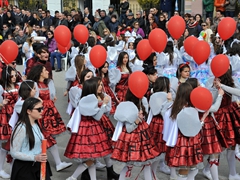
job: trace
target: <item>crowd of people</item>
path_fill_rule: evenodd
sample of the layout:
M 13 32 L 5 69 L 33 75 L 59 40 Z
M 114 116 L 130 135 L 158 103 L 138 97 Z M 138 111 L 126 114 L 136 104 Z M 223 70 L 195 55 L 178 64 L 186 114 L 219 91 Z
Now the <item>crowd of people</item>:
M 240 28 L 239 23 L 240 16 L 235 17 L 237 24 L 235 33 L 230 39 L 223 41 L 217 31 L 218 24 L 225 16 L 232 16 L 231 10 L 227 9 L 228 4 L 232 5 L 232 1 L 227 1 L 222 4 L 226 9 L 220 8 L 216 10 L 216 17 L 212 17 L 211 8 L 206 8 L 207 18 L 203 20 L 200 14 L 193 15 L 187 14 L 183 15 L 186 25 L 185 31 L 179 40 L 174 40 L 168 31 L 168 21 L 172 16 L 179 16 L 178 10 L 173 13 L 165 7 L 167 1 L 161 1 L 161 8 L 152 8 L 147 11 L 138 11 L 135 16 L 129 8 L 128 0 L 122 0 L 120 15 L 114 10 L 114 5 L 109 5 L 109 12 L 98 9 L 93 17 L 86 6 L 83 13 L 73 9 L 69 12 L 63 12 L 55 11 L 55 17 L 51 16 L 48 10 L 39 9 L 36 13 L 9 5 L 5 13 L 0 8 L 2 36 L 2 41 L 9 39 L 15 41 L 19 48 L 18 58 L 9 64 L 4 63 L 4 58 L 0 62 L 0 140 L 2 149 L 0 151 L 0 177 L 13 180 L 24 179 L 40 179 L 40 162 L 47 162 L 46 179 L 51 179 L 52 173 L 45 153 L 41 153 L 41 143 L 43 139 L 47 139 L 47 149 L 52 154 L 57 172 L 69 167 L 72 163 L 63 162 L 59 155 L 56 137 L 67 131 L 72 134 L 66 146 L 64 157 L 76 160 L 77 168 L 67 180 L 75 180 L 81 175 L 82 180 L 96 180 L 96 166 L 107 167 L 107 179 L 123 180 L 130 176 L 133 166 L 143 167 L 144 179 L 161 179 L 157 171 L 169 174 L 171 180 L 194 180 L 204 156 L 209 157 L 202 172 L 207 179 L 219 180 L 218 174 L 221 152 L 226 151 L 229 170 L 229 180 L 240 180 L 236 170 L 236 160 L 240 160 L 239 146 L 240 142 L 240 105 L 239 101 L 240 91 Z M 59 25 L 66 25 L 73 33 L 74 27 L 79 24 L 85 25 L 89 31 L 89 36 L 86 44 L 81 44 L 73 36 L 69 53 L 69 67 L 66 72 L 65 79 L 67 83 L 66 90 L 63 95 L 68 97 L 67 113 L 71 116 L 69 122 L 65 125 L 55 105 L 57 101 L 54 79 L 52 71 L 55 70 L 55 57 L 57 61 L 56 73 L 62 71 L 61 60 L 66 54 L 62 54 L 57 49 L 57 43 L 54 38 L 54 29 Z M 144 62 L 140 59 L 136 50 L 137 45 L 142 39 L 147 38 L 154 28 L 161 28 L 169 38 L 163 52 L 152 52 Z M 207 61 L 199 66 L 183 47 L 185 39 L 190 36 L 195 36 L 201 41 L 206 41 L 212 49 Z M 190 100 L 190 93 L 199 86 L 207 87 L 213 95 L 213 102 L 211 108 L 205 112 L 195 109 Z M 131 74 L 137 71 L 142 71 L 148 77 L 149 87 L 143 98 L 139 99 L 129 88 L 128 81 Z M 231 63 L 228 70 L 222 77 L 215 78 L 210 67 L 212 59 L 219 54 L 225 54 Z M 107 59 L 101 67 L 94 67 L 89 56 L 90 51 L 96 45 L 101 45 L 106 49 Z M 196 121 L 201 122 L 201 131 L 193 129 L 185 129 L 177 122 L 190 123 Z M 16 70 L 18 65 L 22 64 L 22 56 L 26 57 L 25 68 L 23 74 Z M 123 163 L 123 168 L 118 175 L 113 167 L 115 161 Z M 11 176 L 3 170 L 6 157 L 11 166 Z M 99 158 L 103 158 L 106 165 L 100 163 Z M 117 120 L 116 128 L 111 122 Z

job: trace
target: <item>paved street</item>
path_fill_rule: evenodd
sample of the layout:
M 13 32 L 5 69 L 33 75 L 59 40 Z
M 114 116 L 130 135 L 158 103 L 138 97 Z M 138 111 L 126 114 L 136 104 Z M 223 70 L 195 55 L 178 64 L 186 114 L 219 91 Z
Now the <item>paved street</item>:
M 64 180 L 72 174 L 75 169 L 76 169 L 77 165 L 74 161 L 68 159 L 63 156 L 65 149 L 66 146 L 68 142 L 70 135 L 69 133 L 65 133 L 65 134 L 58 137 L 57 140 L 60 156 L 61 154 L 61 159 L 64 161 L 70 162 L 70 161 L 74 163 L 72 167 L 62 171 L 63 172 L 56 172 L 55 167 L 55 165 L 52 157 L 50 153 L 48 157 L 51 167 L 53 173 L 52 180 Z M 57 99 L 56 105 L 64 121 L 66 125 L 70 117 L 66 114 L 67 102 L 67 97 L 62 96 L 64 91 L 65 91 L 66 83 L 64 79 L 65 75 L 65 71 L 63 71 L 58 73 L 54 72 L 53 71 L 53 76 L 57 92 L 57 96 L 58 100 Z M 221 156 L 219 171 L 220 176 L 220 180 L 227 180 L 228 174 L 228 167 L 226 157 L 225 158 L 226 153 L 223 153 L 222 158 Z M 100 180 L 107 180 L 107 176 L 105 168 L 103 171 L 97 171 L 97 179 Z M 141 169 L 142 168 L 134 168 L 132 171 L 132 177 L 128 179 L 130 180 L 134 180 L 137 176 Z M 169 176 L 159 172 L 157 174 L 159 180 L 168 180 Z M 119 173 L 121 171 L 122 167 L 121 165 L 115 163 L 114 167 L 115 171 Z M 202 174 L 201 172 L 196 176 L 195 180 L 203 180 L 205 179 Z M 240 173 L 240 164 L 238 161 L 237 164 L 237 172 Z M 4 168 L 8 173 L 9 171 L 9 165 L 5 164 Z M 17 68 L 21 73 L 23 69 L 23 66 L 18 66 Z M 138 179 L 143 180 L 143 173 L 141 173 Z

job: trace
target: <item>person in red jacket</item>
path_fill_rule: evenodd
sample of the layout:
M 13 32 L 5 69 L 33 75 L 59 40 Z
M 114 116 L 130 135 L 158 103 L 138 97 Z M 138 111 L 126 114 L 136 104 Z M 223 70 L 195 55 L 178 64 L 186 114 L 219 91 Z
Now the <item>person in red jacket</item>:
M 225 11 L 225 7 L 227 4 L 226 5 L 227 1 L 225 0 L 215 0 L 214 5 L 216 7 L 216 11 L 221 11 L 223 14 Z

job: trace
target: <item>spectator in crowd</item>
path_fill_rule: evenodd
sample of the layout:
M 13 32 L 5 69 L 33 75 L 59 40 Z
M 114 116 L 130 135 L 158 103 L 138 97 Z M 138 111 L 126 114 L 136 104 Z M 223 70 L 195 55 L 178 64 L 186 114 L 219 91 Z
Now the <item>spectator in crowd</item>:
M 52 26 L 52 22 L 50 18 L 48 16 L 47 18 L 46 11 L 43 10 L 42 13 L 42 18 L 40 23 L 40 27 L 46 26 L 50 27 L 51 24 Z
M 204 8 L 206 12 L 206 17 L 211 17 L 212 19 L 213 15 L 214 5 L 214 1 L 212 0 L 203 0 L 203 7 L 204 5 L 203 9 Z
M 16 37 L 21 29 L 20 25 L 18 23 L 15 27 L 14 31 L 13 32 L 14 37 Z
M 220 22 L 223 17 L 223 15 L 221 11 L 219 10 L 215 12 L 217 13 L 216 14 L 213 20 L 213 24 L 217 27 L 219 22 Z
M 13 34 L 11 33 L 9 34 L 8 35 L 8 40 L 11 40 L 15 42 L 15 39 Z
M 168 15 L 168 17 L 171 17 L 172 13 L 172 0 L 161 0 L 160 5 L 160 9 L 162 12 L 166 12 Z
M 53 20 L 53 16 L 51 16 L 51 14 L 49 10 L 46 10 L 46 15 L 49 19 L 50 17 L 51 22 Z
M 154 8 L 151 8 L 149 12 L 149 14 L 152 14 L 156 23 L 158 23 L 158 17 L 156 16 Z
M 73 29 L 74 29 L 76 25 L 80 24 L 82 21 L 82 20 L 79 14 L 75 14 L 73 17 L 73 19 L 72 26 L 70 30 L 73 31 Z M 91 23 L 92 25 L 92 22 Z
M 59 25 L 66 25 L 64 26 L 68 27 L 68 21 L 64 18 L 64 14 L 63 13 L 59 13 L 58 18 L 59 18 L 56 23 L 55 26 L 56 27 Z
M 145 34 L 142 28 L 140 28 L 139 24 L 136 20 L 133 24 L 134 28 L 133 28 L 132 32 L 135 32 L 137 36 L 138 35 L 140 35 L 143 39 L 145 36 Z
M 0 8 L 0 29 L 2 32 L 3 29 L 4 18 L 3 20 L 4 17 L 4 14 L 2 8 Z
M 216 11 L 221 11 L 222 14 L 226 13 L 225 12 L 225 7 L 227 4 L 226 5 L 227 1 L 225 0 L 215 0 L 214 3 L 215 8 L 216 6 Z
M 208 26 L 206 22 L 203 22 L 201 25 L 203 30 L 200 32 L 200 37 L 202 37 L 204 41 L 208 42 L 209 44 L 211 41 L 211 36 L 213 33 L 209 26 Z
M 58 19 L 59 13 L 60 12 L 56 10 L 55 13 L 55 15 L 52 20 L 52 24 L 54 24 L 55 25 Z
M 107 28 L 109 29 L 109 24 L 111 20 L 109 16 L 106 15 L 106 11 L 105 10 L 101 10 L 100 14 L 101 18 L 101 20 L 103 20 Z
M 144 29 L 145 25 L 144 20 L 142 16 L 142 11 L 137 11 L 136 15 L 136 19 L 135 20 L 139 23 L 139 27 L 143 29 Z
M 17 36 L 15 37 L 15 41 L 18 46 L 19 49 L 18 54 L 16 61 L 17 64 L 20 65 L 22 64 L 22 54 L 23 56 L 22 47 L 23 45 L 26 41 L 27 37 L 24 33 L 23 30 L 19 30 L 19 32 Z
M 16 13 L 14 17 L 15 19 L 15 23 L 21 25 L 23 25 L 23 21 L 21 20 L 23 20 L 23 16 L 19 8 L 16 8 Z
M 7 40 L 8 38 L 8 34 L 12 33 L 11 32 L 11 30 L 9 28 L 7 23 L 4 23 L 3 26 L 2 37 L 3 35 L 3 40 Z
M 55 39 L 54 40 L 54 35 L 52 31 L 48 30 L 50 31 L 47 31 L 47 37 L 48 37 L 45 43 L 45 44 L 48 48 L 48 51 L 50 54 L 54 52 L 57 48 L 57 43 Z
M 39 14 L 35 12 L 34 14 L 33 12 L 33 18 L 31 22 L 30 23 L 31 26 L 36 25 L 40 25 L 41 19 L 38 15 Z
M 163 12 L 163 14 L 165 17 L 166 21 L 170 20 L 169 19 L 168 13 L 167 12 Z
M 162 29 L 164 32 L 166 29 L 166 22 L 167 22 L 163 14 L 160 14 L 159 16 L 158 27 Z
M 121 25 L 122 21 L 126 18 L 126 12 L 129 8 L 129 4 L 128 0 L 122 0 L 120 4 L 121 11 L 119 21 Z
M 8 24 L 8 26 L 11 31 L 15 29 L 14 28 L 16 24 L 15 23 L 15 19 L 11 12 L 9 11 L 8 10 L 4 17 L 4 23 L 7 24 Z
M 125 22 L 123 24 L 124 27 L 129 27 L 133 28 L 133 23 L 135 20 L 134 15 L 131 11 L 129 14 L 128 12 L 127 18 Z
M 31 37 L 33 35 L 37 35 L 35 31 L 33 30 L 32 26 L 28 25 L 27 25 L 24 32 L 28 37 Z
M 114 32 L 117 33 L 118 29 L 119 22 L 117 21 L 117 17 L 114 13 L 112 16 L 111 14 L 111 20 L 109 24 L 110 32 Z
M 70 13 L 69 15 L 68 13 L 67 17 L 68 27 L 71 31 L 71 28 L 73 23 L 73 19 Z
M 108 17 L 110 17 L 111 19 L 112 15 L 116 15 L 116 19 L 118 20 L 119 19 L 117 11 L 114 10 L 115 6 L 114 8 L 114 5 L 109 5 L 108 10 Z
M 192 15 L 190 18 L 190 21 L 188 25 L 187 26 L 189 33 L 190 37 L 192 35 L 196 37 L 198 37 L 201 30 L 201 28 L 198 23 L 195 19 L 194 15 L 193 17 Z
M 33 18 L 32 14 L 30 10 L 26 10 L 26 17 L 23 22 L 24 24 L 27 23 L 32 24 L 30 23 L 33 19 Z
M 207 17 L 206 19 L 206 23 L 208 27 L 212 30 L 214 34 L 216 34 L 213 22 L 213 19 L 211 17 Z
M 100 35 L 98 36 L 104 37 L 104 32 L 103 31 L 106 27 L 105 23 L 103 22 L 105 21 L 102 21 L 100 16 L 98 15 L 100 14 L 97 14 L 93 17 L 95 17 L 94 20 L 95 18 L 95 22 L 93 26 L 93 30 L 94 30 Z
M 184 15 L 184 19 L 185 21 L 187 26 L 189 24 L 190 20 L 189 20 L 191 16 L 191 14 L 187 13 Z
M 235 15 L 235 11 L 237 0 L 226 0 L 225 7 L 225 13 L 226 17 L 232 17 L 232 19 Z
M 25 55 L 26 59 L 29 59 L 33 57 L 34 52 L 33 50 L 34 36 L 30 37 L 28 37 L 24 43 L 22 47 L 22 51 Z
M 60 53 L 62 52 L 57 51 L 50 54 L 50 60 L 52 68 L 52 70 L 55 70 L 55 65 L 54 67 L 55 61 L 55 57 L 57 60 L 57 68 L 55 72 L 61 72 L 62 70 L 61 63 L 61 59 L 64 57 L 66 57 L 66 53 L 64 54 Z
M 88 17 L 88 18 L 92 23 L 93 25 L 95 21 L 94 22 L 95 19 L 92 14 L 90 14 L 88 7 L 85 7 L 84 12 L 84 17 Z
M 155 21 L 154 17 L 152 17 L 151 19 L 150 17 L 149 24 L 150 22 L 149 26 L 150 32 L 154 29 L 158 27 L 156 22 Z
M 200 26 L 203 22 L 202 17 L 200 14 L 196 14 L 195 17 L 195 19 L 198 23 Z
M 77 14 L 77 13 L 75 9 L 71 9 L 71 12 L 70 13 L 72 17 Z
M 85 25 L 88 29 L 92 27 L 91 21 L 87 18 L 89 17 L 84 17 L 83 25 Z

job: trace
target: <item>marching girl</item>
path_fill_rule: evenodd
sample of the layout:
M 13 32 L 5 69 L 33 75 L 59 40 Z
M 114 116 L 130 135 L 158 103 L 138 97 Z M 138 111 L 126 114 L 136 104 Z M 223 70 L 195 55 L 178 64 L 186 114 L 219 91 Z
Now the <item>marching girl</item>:
M 109 85 L 111 84 L 108 71 L 109 65 L 110 64 L 106 61 L 98 70 L 97 74 L 100 78 L 101 77 L 103 85 L 103 91 L 108 95 L 111 97 L 112 104 L 112 108 L 110 112 L 110 114 L 114 114 L 114 113 L 119 102 L 115 95 L 113 91 L 110 87 Z
M 56 95 L 55 88 L 52 80 L 49 80 L 49 74 L 45 67 L 41 65 L 38 65 L 33 67 L 30 71 L 28 75 L 28 79 L 32 80 L 37 83 L 37 89 L 39 92 L 39 96 L 42 100 L 44 109 L 42 114 L 42 118 L 38 120 L 38 123 L 43 134 L 45 139 L 47 139 L 47 147 L 51 153 L 53 157 L 56 164 L 56 171 L 60 171 L 71 166 L 73 164 L 71 163 L 61 162 L 55 138 L 58 135 L 62 133 L 66 130 L 66 128 L 62 119 L 57 109 L 54 104 L 54 103 L 57 99 L 55 95 Z
M 149 125 L 150 132 L 152 133 L 152 140 L 156 145 L 158 148 L 160 153 L 165 157 L 166 150 L 167 148 L 164 140 L 163 139 L 163 133 L 162 135 L 163 129 L 163 125 L 164 123 L 163 118 L 160 112 L 163 107 L 164 103 L 171 103 L 172 99 L 172 96 L 170 92 L 170 82 L 168 78 L 166 77 L 158 77 L 155 82 L 153 86 L 153 93 L 150 98 L 149 103 L 150 109 L 147 122 Z M 152 165 L 152 169 L 155 174 L 156 174 L 156 170 L 159 163 L 160 166 L 160 171 L 166 174 L 170 174 L 170 170 L 168 166 L 166 166 L 164 157 L 160 159 L 160 160 L 153 163 Z
M 224 92 L 220 87 L 214 98 L 214 103 L 208 111 L 209 111 L 209 113 L 204 120 L 201 133 L 202 137 L 202 142 L 201 146 L 202 148 L 203 154 L 209 156 L 207 164 L 203 170 L 203 172 L 204 176 L 208 178 L 208 179 L 219 180 L 218 174 L 219 158 L 220 153 L 223 151 L 220 141 L 219 136 L 218 125 L 215 118 L 214 117 L 213 113 L 217 111 L 219 108 L 223 98 Z M 199 86 L 200 85 L 197 79 L 195 78 L 188 78 L 186 82 L 190 84 L 193 88 L 193 89 Z M 199 115 L 200 119 L 202 117 L 204 113 L 199 111 Z M 209 172 L 210 169 L 210 174 Z
M 240 92 L 240 91 L 236 86 L 236 82 L 233 81 L 231 66 L 230 66 L 229 70 L 223 75 L 220 77 L 215 79 L 213 83 L 214 87 L 218 88 L 222 88 L 225 92 L 222 102 L 218 111 L 214 113 L 216 119 L 219 125 L 220 130 L 223 134 L 221 142 L 222 146 L 222 147 L 227 148 L 227 159 L 229 167 L 229 179 L 234 180 L 240 180 L 240 176 L 237 174 L 236 169 L 236 160 L 235 158 L 239 159 L 238 155 L 239 155 L 238 151 L 238 147 L 236 150 L 236 144 L 240 144 L 240 124 L 239 120 L 240 116 L 240 108 L 238 103 L 236 102 L 232 102 L 234 96 L 239 96 Z
M 176 72 L 176 76 L 178 79 L 179 80 L 179 84 L 182 83 L 184 83 L 190 76 L 190 69 L 191 71 L 189 64 L 189 63 L 183 63 L 179 65 L 177 70 Z
M 3 149 L 4 146 L 8 151 L 10 149 L 6 147 L 5 146 L 5 142 L 7 142 L 10 138 L 12 130 L 9 124 L 9 121 L 13 112 L 15 103 L 17 102 L 18 96 L 18 90 L 19 86 L 16 83 L 17 72 L 11 67 L 7 66 L 3 68 L 2 75 L 2 80 L 1 78 L 2 83 L 0 86 L 0 125 L 1 123 L 0 130 L 0 141 Z M 7 151 L 2 149 L 0 151 L 0 177 L 5 178 L 10 178 L 10 175 L 6 173 L 3 169 L 3 167 L 7 153 Z
M 143 98 L 142 101 L 138 98 L 128 89 L 125 100 L 127 102 L 121 102 L 118 106 L 115 113 L 114 117 L 118 122 L 113 138 L 114 141 L 117 141 L 112 154 L 111 158 L 124 164 L 125 165 L 120 174 L 119 180 L 125 180 L 126 178 L 131 176 L 131 171 L 134 166 L 138 166 L 143 167 L 145 179 L 152 179 L 152 171 L 150 165 L 155 161 L 159 160 L 160 153 L 158 149 L 153 141 L 151 141 L 151 136 L 148 124 L 144 121 L 147 114 L 148 108 L 148 103 L 144 102 L 147 98 Z
M 166 160 L 171 171 L 170 179 L 175 180 L 193 180 L 198 171 L 196 167 L 197 164 L 203 162 L 203 156 L 201 146 L 201 137 L 199 132 L 201 128 L 201 124 L 199 118 L 197 110 L 191 107 L 190 96 L 192 89 L 191 85 L 187 83 L 181 83 L 178 88 L 175 100 L 172 105 L 166 112 L 162 112 L 164 120 L 163 136 L 163 140 L 166 141 L 167 148 L 166 155 Z M 185 125 L 187 123 L 189 124 L 194 123 L 193 128 L 187 128 L 185 129 L 181 126 L 187 127 Z M 176 168 L 179 167 L 178 176 L 176 173 Z M 203 120 L 206 116 L 204 113 Z
M 74 114 L 77 113 L 76 118 L 70 120 L 68 124 L 72 131 L 71 137 L 66 148 L 64 155 L 68 158 L 78 160 L 79 164 L 77 168 L 71 177 L 67 178 L 67 180 L 76 180 L 79 175 L 88 168 L 91 180 L 96 180 L 96 170 L 95 163 L 97 159 L 103 157 L 107 165 L 107 174 L 108 179 L 113 179 L 117 180 L 118 176 L 113 170 L 112 163 L 109 156 L 112 152 L 112 146 L 108 136 L 104 129 L 100 120 L 105 112 L 110 109 L 111 105 L 110 103 L 109 105 L 110 99 L 108 95 L 103 98 L 101 107 L 97 107 L 99 106 L 98 94 L 100 95 L 102 91 L 102 87 L 101 82 L 98 78 L 91 78 L 83 83 L 83 86 L 81 98 L 78 104 L 78 111 L 75 110 Z
M 125 96 L 128 88 L 128 80 L 129 76 L 132 72 L 131 68 L 129 66 L 129 57 L 127 53 L 125 52 L 121 52 L 119 55 L 117 63 L 117 69 L 115 69 L 116 73 L 117 74 L 121 73 L 121 78 L 116 80 L 117 82 L 115 89 L 116 95 L 116 96 L 120 102 L 124 101 Z M 113 72 L 115 71 L 110 71 Z

